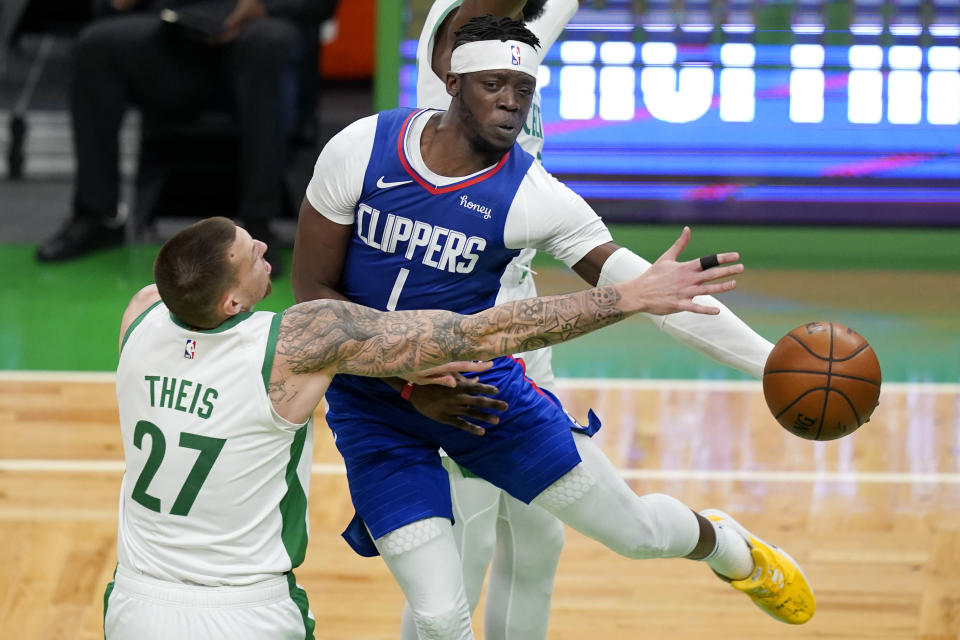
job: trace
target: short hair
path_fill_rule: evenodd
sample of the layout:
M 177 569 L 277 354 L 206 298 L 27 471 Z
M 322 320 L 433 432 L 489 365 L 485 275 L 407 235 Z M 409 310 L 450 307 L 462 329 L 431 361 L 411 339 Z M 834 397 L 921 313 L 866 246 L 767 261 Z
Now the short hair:
M 236 238 L 236 224 L 224 217 L 212 217 L 193 224 L 180 231 L 163 244 L 154 262 L 154 279 L 162 300 L 172 314 L 182 322 L 192 327 L 207 329 L 217 327 L 224 319 L 217 309 L 224 293 L 237 282 L 236 270 L 229 258 L 229 250 Z
M 505 17 L 497 17 L 489 14 L 484 16 L 476 17 L 469 20 L 454 33 L 455 37 L 452 50 L 463 44 L 470 42 L 493 40 L 507 41 L 515 40 L 539 49 L 540 43 L 539 38 L 525 26 L 524 22 Z
M 542 15 L 544 11 L 547 0 L 527 0 L 522 11 L 523 21 L 529 23 Z

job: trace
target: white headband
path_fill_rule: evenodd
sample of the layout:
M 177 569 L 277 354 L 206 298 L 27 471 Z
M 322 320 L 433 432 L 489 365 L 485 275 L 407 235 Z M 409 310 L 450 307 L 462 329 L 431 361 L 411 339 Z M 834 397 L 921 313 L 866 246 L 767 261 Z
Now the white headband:
M 536 78 L 539 65 L 539 56 L 534 47 L 526 43 L 515 41 L 484 40 L 470 42 L 460 45 L 452 51 L 450 71 L 459 74 L 493 70 L 509 70 L 522 72 Z

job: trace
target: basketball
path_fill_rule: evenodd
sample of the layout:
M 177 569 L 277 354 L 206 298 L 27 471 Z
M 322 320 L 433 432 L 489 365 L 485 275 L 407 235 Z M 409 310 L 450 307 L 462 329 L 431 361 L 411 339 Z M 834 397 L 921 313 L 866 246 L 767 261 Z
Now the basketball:
M 868 342 L 854 330 L 835 322 L 813 322 L 795 328 L 777 342 L 766 361 L 763 377 L 763 389 L 766 402 L 775 419 L 791 433 L 808 440 L 833 440 L 852 433 L 868 420 L 878 404 L 881 382 L 881 373 L 878 359 Z

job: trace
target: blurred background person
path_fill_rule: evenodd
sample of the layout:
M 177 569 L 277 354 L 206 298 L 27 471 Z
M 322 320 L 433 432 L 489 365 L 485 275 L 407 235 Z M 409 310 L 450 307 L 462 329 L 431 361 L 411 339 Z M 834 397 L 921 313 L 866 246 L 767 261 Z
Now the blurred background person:
M 186 118 L 208 107 L 228 108 L 235 114 L 240 134 L 240 205 L 237 217 L 254 236 L 272 240 L 268 221 L 281 215 L 283 204 L 283 178 L 290 137 L 297 123 L 298 86 L 306 36 L 316 38 L 317 26 L 334 12 L 337 0 L 97 0 L 97 19 L 82 31 L 76 43 L 69 99 L 76 163 L 72 209 L 64 226 L 36 248 L 38 261 L 65 261 L 124 241 L 124 217 L 118 213 L 119 183 L 118 135 L 125 110 L 134 105 L 147 117 Z M 182 17 L 172 24 L 160 17 L 165 9 L 168 21 L 175 11 Z M 267 258 L 276 268 L 281 266 L 274 254 Z

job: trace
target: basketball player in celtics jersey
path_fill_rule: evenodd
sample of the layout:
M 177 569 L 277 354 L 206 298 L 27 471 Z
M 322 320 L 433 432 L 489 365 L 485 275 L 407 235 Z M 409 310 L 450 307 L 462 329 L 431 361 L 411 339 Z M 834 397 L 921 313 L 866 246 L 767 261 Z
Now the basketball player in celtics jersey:
M 312 639 L 315 621 L 292 571 L 302 562 L 307 544 L 307 510 L 312 448 L 312 415 L 335 373 L 368 376 L 407 375 L 420 382 L 440 382 L 451 370 L 478 371 L 490 366 L 462 361 L 493 357 L 573 338 L 641 311 L 664 313 L 682 310 L 717 313 L 692 301 L 696 295 L 732 290 L 734 281 L 712 282 L 743 271 L 736 253 L 719 254 L 716 267 L 704 269 L 699 261 L 676 262 L 689 237 L 688 229 L 649 273 L 633 281 L 569 295 L 507 303 L 469 316 L 445 311 L 382 312 L 338 300 L 319 300 L 297 305 L 280 314 L 252 310 L 270 290 L 270 265 L 263 259 L 267 246 L 225 218 L 210 218 L 182 230 L 163 245 L 154 264 L 155 284 L 136 294 L 122 315 L 116 388 L 126 469 L 122 480 L 118 526 L 118 565 L 105 596 L 104 628 L 106 640 L 261 640 Z
M 397 109 L 359 120 L 334 137 L 321 152 L 301 210 L 294 255 L 294 291 L 298 299 L 339 298 L 382 309 L 446 308 L 467 314 L 499 302 L 504 272 L 523 247 L 544 250 L 571 267 L 592 285 L 620 281 L 646 270 L 650 264 L 613 243 L 603 223 L 582 199 L 558 182 L 516 144 L 535 92 L 538 58 L 536 37 L 520 21 L 489 16 L 470 20 L 457 32 L 445 85 L 452 99 L 449 111 Z M 498 389 L 497 398 L 508 404 L 482 437 L 425 418 L 410 406 L 408 384 L 401 393 L 380 381 L 340 375 L 327 391 L 327 419 L 345 462 L 357 516 L 344 535 L 359 553 L 380 554 L 405 593 L 420 638 L 472 638 L 470 614 L 451 525 L 452 512 L 449 483 L 436 451 L 439 446 L 459 465 L 524 502 L 540 506 L 583 533 L 632 558 L 683 557 L 703 561 L 777 620 L 797 624 L 810 620 L 816 603 L 799 566 L 785 553 L 753 536 L 723 512 L 696 513 L 668 495 L 636 496 L 588 436 L 599 426 L 594 416 L 586 427 L 574 422 L 553 394 L 532 384 L 515 358 L 500 358 L 477 379 Z M 701 341 L 722 345 L 727 332 L 743 323 L 722 310 L 722 319 Z M 766 341 L 761 345 L 740 344 L 731 360 L 766 352 Z

